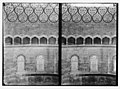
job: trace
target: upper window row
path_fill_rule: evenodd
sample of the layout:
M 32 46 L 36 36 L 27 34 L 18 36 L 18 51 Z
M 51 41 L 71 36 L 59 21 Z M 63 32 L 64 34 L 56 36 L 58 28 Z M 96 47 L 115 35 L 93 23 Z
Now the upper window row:
M 67 45 L 65 44 L 71 45 L 75 45 L 75 44 L 79 45 L 84 44 L 105 44 L 106 45 L 111 44 L 116 45 L 116 37 L 112 37 L 111 39 L 107 37 L 102 38 L 102 39 L 98 37 L 96 37 L 93 39 L 90 37 L 84 38 L 80 37 L 76 39 L 74 37 L 70 37 L 68 38 L 62 37 L 61 42 L 62 40 L 62 45 Z M 48 39 L 45 37 L 40 38 L 40 39 L 36 37 L 34 37 L 31 39 L 28 37 L 23 38 L 23 39 L 19 37 L 15 37 L 14 39 L 10 37 L 6 37 L 5 39 L 5 43 L 8 45 L 12 45 L 12 44 L 16 45 L 25 44 L 57 44 L 58 43 L 56 38 L 55 37 L 51 37 Z
M 14 39 L 10 37 L 6 37 L 5 39 L 5 43 L 8 45 L 12 45 L 12 44 L 16 45 L 25 44 L 40 44 L 38 43 L 43 44 L 57 44 L 56 38 L 55 37 L 51 37 L 48 39 L 45 37 L 40 38 L 40 39 L 36 37 L 34 37 L 31 39 L 28 37 L 23 38 L 23 39 L 19 37 L 15 37 Z
M 98 37 L 96 37 L 93 39 L 90 37 L 84 38 L 80 37 L 76 39 L 74 37 L 70 37 L 67 39 L 64 37 L 62 37 L 62 44 L 64 45 L 68 44 L 69 45 L 73 45 L 78 44 L 76 45 L 87 44 L 107 44 L 105 45 L 109 44 L 113 44 L 116 45 L 116 37 L 111 38 L 111 39 L 107 37 L 102 38 L 102 39 Z

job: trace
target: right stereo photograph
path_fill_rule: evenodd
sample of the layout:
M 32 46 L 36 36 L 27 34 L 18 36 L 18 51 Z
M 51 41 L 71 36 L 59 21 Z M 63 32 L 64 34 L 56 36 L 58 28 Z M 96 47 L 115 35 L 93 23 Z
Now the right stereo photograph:
M 61 67 L 62 69 L 61 85 L 91 85 L 96 86 L 96 85 L 100 86 L 100 85 L 104 86 L 106 85 L 110 86 L 113 85 L 113 86 L 118 84 L 117 68 L 117 64 L 116 64 L 118 60 L 117 55 L 117 47 L 118 43 L 116 43 L 117 39 L 118 22 L 117 18 L 118 12 L 117 7 L 118 9 L 118 4 L 76 4 L 64 3 L 66 4 L 62 4 L 62 52 L 62 58 L 61 62 L 62 66 Z

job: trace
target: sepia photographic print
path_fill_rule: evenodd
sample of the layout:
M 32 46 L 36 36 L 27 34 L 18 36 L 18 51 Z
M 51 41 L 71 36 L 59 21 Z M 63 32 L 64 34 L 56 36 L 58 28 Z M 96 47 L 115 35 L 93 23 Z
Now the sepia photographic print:
M 35 2 L 37 3 L 29 2 L 30 3 L 21 2 L 17 3 L 13 2 L 4 2 L 2 8 L 2 19 L 3 43 L 3 47 L 2 78 L 2 85 L 5 86 L 117 86 L 118 84 L 118 25 L 118 3 L 58 3 L 45 3 Z

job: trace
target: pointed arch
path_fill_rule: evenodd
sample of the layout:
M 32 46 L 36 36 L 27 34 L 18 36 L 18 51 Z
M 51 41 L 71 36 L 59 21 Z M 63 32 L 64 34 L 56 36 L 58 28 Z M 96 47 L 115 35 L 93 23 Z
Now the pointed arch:
M 91 71 L 98 71 L 98 57 L 95 55 L 94 55 L 90 57 L 90 67 Z
M 28 37 L 24 37 L 23 40 L 23 44 L 30 44 L 30 38 Z
M 99 37 L 95 37 L 94 40 L 94 44 L 101 44 L 101 39 Z
M 49 40 L 49 44 L 56 44 L 56 38 L 54 37 L 50 37 Z
M 68 40 L 68 45 L 74 45 L 75 43 L 75 38 L 73 37 L 69 37 Z
M 18 45 L 22 44 L 22 39 L 19 37 L 15 37 L 14 40 L 14 44 L 17 45 Z
M 107 45 L 110 43 L 110 38 L 106 37 L 105 36 L 102 40 L 102 44 Z
M 39 39 L 37 37 L 33 37 L 31 40 L 31 44 L 39 44 Z
M 62 45 L 66 45 L 66 38 L 64 37 L 62 37 Z
M 47 38 L 45 37 L 41 37 L 40 40 L 40 44 L 47 44 Z
M 91 37 L 87 37 L 86 39 L 85 37 L 85 44 L 92 44 L 92 38 Z
M 83 44 L 84 38 L 80 37 L 78 38 L 77 39 L 77 43 L 75 44 L 79 44 L 77 45 L 82 44 Z
M 116 37 L 113 37 L 112 40 L 112 44 L 115 45 L 116 45 Z
M 12 37 L 6 37 L 5 40 L 5 44 L 8 45 L 12 45 L 13 43 L 13 41 Z

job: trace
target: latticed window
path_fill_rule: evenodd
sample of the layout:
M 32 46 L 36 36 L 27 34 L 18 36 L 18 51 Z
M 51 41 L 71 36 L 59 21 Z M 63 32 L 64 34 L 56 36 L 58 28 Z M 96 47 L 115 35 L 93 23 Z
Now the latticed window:
M 49 44 L 56 44 L 56 38 L 52 37 L 50 37 L 49 40 Z
M 66 38 L 64 37 L 62 37 L 62 45 L 66 45 Z
M 14 37 L 14 44 L 17 45 L 22 44 L 22 41 L 20 37 L 16 37 L 15 39 Z
M 78 56 L 72 56 L 71 61 L 71 72 L 78 71 Z
M 5 37 L 5 41 L 6 45 L 12 45 L 13 43 L 13 41 L 11 37 L 7 37 L 6 39 Z
M 102 40 L 102 44 L 108 45 L 110 41 L 111 40 L 107 37 L 104 37 Z
M 34 44 L 39 44 L 39 39 L 37 37 L 33 37 L 31 40 L 31 43 Z
M 77 38 L 77 44 L 80 45 L 78 44 L 83 44 L 84 39 L 82 37 L 78 37 L 80 38 Z
M 69 38 L 68 39 L 68 45 L 74 45 L 75 43 L 75 38 L 71 37 Z
M 40 44 L 47 44 L 47 38 L 43 37 L 41 38 L 40 39 Z
M 21 56 L 18 56 L 17 61 L 17 71 L 20 72 L 24 72 L 25 62 L 25 57 L 23 55 L 19 55 Z
M 116 37 L 113 37 L 112 40 L 112 44 L 116 45 Z
M 94 44 L 101 44 L 101 39 L 97 37 L 95 38 L 94 39 Z
M 98 71 L 98 60 L 97 56 L 93 55 L 95 56 L 91 56 L 90 59 L 90 67 L 91 71 Z
M 37 71 L 44 71 L 44 58 L 41 54 L 40 56 L 37 56 L 36 61 L 36 65 Z
M 85 44 L 92 44 L 92 38 L 88 37 L 85 39 Z
M 29 37 L 25 37 L 24 39 L 23 37 L 23 44 L 30 44 L 30 38 Z

